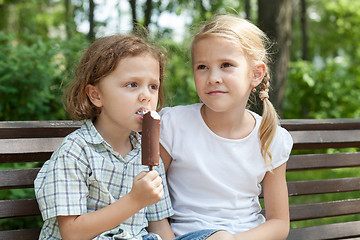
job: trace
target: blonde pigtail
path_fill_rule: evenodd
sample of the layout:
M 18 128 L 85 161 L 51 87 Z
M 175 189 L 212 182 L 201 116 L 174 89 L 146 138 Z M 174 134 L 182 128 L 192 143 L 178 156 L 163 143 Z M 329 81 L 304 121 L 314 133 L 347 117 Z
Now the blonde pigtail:
M 269 150 L 270 146 L 275 135 L 278 124 L 278 116 L 275 109 L 272 104 L 269 100 L 269 94 L 268 96 L 270 82 L 269 81 L 270 77 L 267 71 L 264 78 L 260 84 L 260 91 L 259 96 L 263 103 L 263 109 L 262 120 L 259 129 L 259 137 L 261 145 L 261 153 L 264 159 L 266 166 L 268 167 L 272 166 L 272 156 Z

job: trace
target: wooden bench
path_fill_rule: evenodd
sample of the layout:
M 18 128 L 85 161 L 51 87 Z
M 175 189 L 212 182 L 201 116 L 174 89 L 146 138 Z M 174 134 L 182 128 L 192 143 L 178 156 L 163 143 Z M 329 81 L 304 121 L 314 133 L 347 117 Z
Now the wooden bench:
M 294 140 L 293 152 L 288 162 L 287 173 L 290 201 L 291 229 L 288 239 L 294 240 L 301 239 L 311 240 L 320 239 L 360 239 L 360 119 L 334 119 L 332 120 L 281 120 L 282 126 L 289 130 Z M 60 143 L 62 138 L 79 127 L 79 123 L 74 123 L 70 121 L 26 121 L 24 122 L 0 122 L 0 193 L 17 189 L 29 189 L 33 192 L 33 182 L 43 162 L 47 160 Z M 25 219 L 29 217 L 37 216 L 38 222 L 40 213 L 33 193 L 24 199 L 0 199 L 0 239 L 23 240 L 38 239 L 40 228 L 22 229 L 22 223 L 12 229 L 3 229 L 1 221 L 5 219 Z M 296 228 L 297 223 L 305 223 L 312 219 L 324 219 L 328 221 L 325 225 Z M 322 175 L 313 172 L 332 171 L 330 179 L 316 179 L 311 175 Z M 341 148 L 343 152 L 333 153 L 321 153 L 322 149 L 334 149 Z M 319 195 L 326 195 L 326 202 L 315 201 Z M 335 216 L 350 216 L 352 220 L 338 220 Z M 354 174 L 343 176 L 342 168 L 354 172 Z M 15 164 L 16 169 L 10 169 L 9 163 Z M 349 200 L 346 194 L 352 194 Z M 29 163 L 34 165 L 28 169 Z

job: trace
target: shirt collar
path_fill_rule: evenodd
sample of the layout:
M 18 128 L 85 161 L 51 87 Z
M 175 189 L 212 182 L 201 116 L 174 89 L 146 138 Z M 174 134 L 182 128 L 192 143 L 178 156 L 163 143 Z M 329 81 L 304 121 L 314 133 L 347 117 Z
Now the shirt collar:
M 105 141 L 95 127 L 92 121 L 93 120 L 86 119 L 88 120 L 85 120 L 83 125 L 82 125 L 81 129 L 84 135 L 85 141 L 92 144 L 98 144 L 105 143 Z M 130 135 L 130 140 L 132 145 L 134 149 L 136 149 L 140 148 L 141 140 L 141 135 L 137 132 L 131 132 Z
M 99 144 L 103 142 L 104 142 L 104 140 L 93 124 L 92 120 L 88 119 L 86 120 L 84 120 L 84 124 L 81 127 L 81 131 L 83 132 L 85 140 L 89 143 L 94 144 Z

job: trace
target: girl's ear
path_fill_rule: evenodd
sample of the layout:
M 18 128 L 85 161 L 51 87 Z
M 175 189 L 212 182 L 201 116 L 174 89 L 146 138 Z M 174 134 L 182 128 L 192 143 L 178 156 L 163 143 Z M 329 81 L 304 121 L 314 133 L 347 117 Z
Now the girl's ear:
M 259 85 L 262 81 L 265 75 L 265 73 L 267 68 L 265 64 L 266 63 L 261 62 L 257 62 L 254 67 L 252 79 L 251 85 L 253 88 Z
M 102 107 L 102 103 L 98 87 L 91 84 L 87 84 L 85 88 L 86 93 L 92 103 L 97 107 Z

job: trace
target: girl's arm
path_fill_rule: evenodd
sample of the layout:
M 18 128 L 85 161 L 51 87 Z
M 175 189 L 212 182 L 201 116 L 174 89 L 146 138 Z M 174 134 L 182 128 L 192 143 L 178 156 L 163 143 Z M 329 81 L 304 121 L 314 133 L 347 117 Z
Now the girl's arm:
M 172 159 L 172 157 L 170 155 L 160 143 L 160 155 L 164 165 L 165 171 L 166 172 L 171 163 Z
M 84 239 L 92 239 L 104 232 L 112 229 L 116 227 L 139 211 L 141 209 L 157 202 L 164 196 L 162 181 L 157 172 L 154 170 L 149 172 L 142 172 L 135 177 L 133 183 L 133 187 L 129 193 L 112 204 L 96 211 L 76 216 L 58 216 L 57 218 L 61 235 L 64 240 L 69 239 L 75 239 L 79 240 Z
M 176 238 L 173 232 L 167 219 L 163 219 L 159 221 L 149 221 L 149 225 L 147 229 L 149 231 L 147 232 L 152 232 L 157 234 L 164 240 L 168 240 Z
M 290 222 L 289 217 L 288 192 L 286 182 L 286 163 L 277 168 L 273 170 L 273 173 L 267 172 L 265 176 L 263 181 L 264 201 L 266 212 L 266 222 L 262 224 L 255 228 L 245 232 L 235 234 L 235 239 L 250 239 L 254 240 L 259 239 L 266 239 L 270 240 L 274 239 L 286 239 L 288 235 Z

